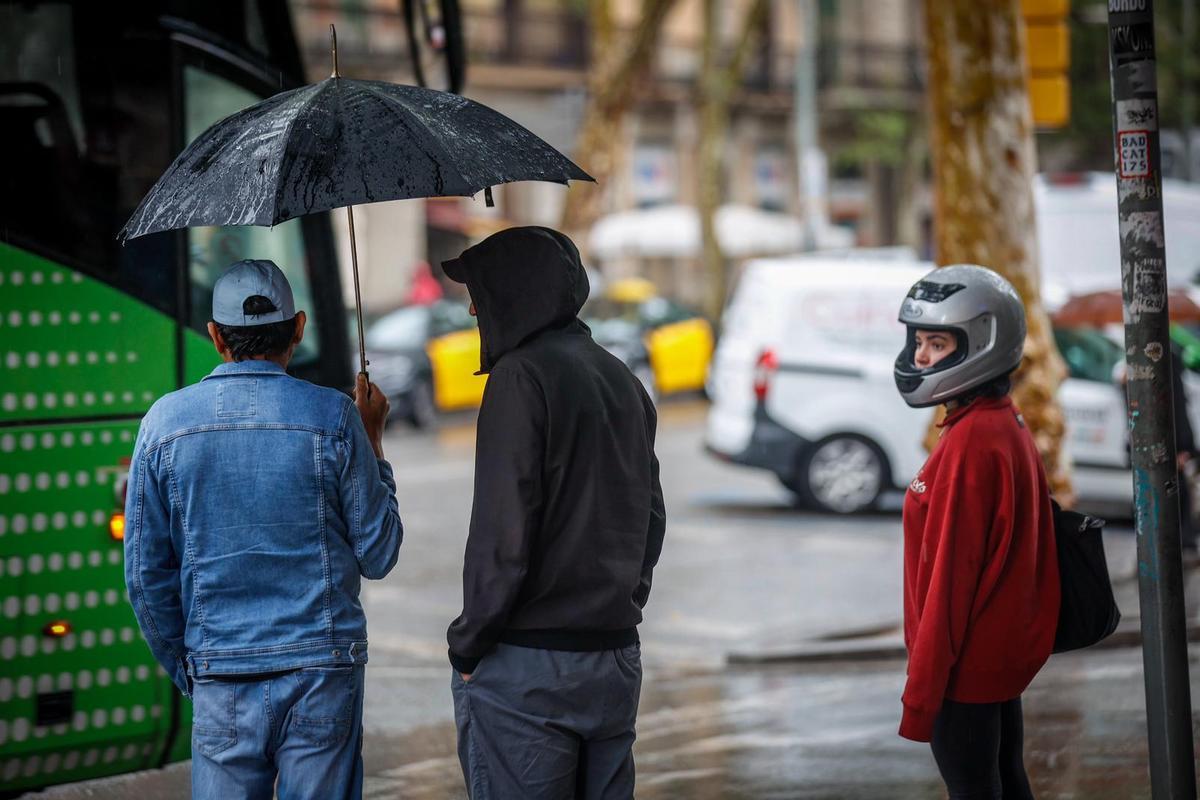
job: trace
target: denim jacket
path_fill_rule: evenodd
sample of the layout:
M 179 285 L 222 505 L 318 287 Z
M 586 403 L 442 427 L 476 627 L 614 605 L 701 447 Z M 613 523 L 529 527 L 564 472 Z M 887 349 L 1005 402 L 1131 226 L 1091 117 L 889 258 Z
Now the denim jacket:
M 375 457 L 359 414 L 348 396 L 292 377 L 271 361 L 244 361 L 219 365 L 202 381 L 158 399 L 142 421 L 131 464 L 126 501 L 125 573 L 130 601 L 153 654 L 182 692 L 190 696 L 191 678 L 218 675 L 254 674 L 309 666 L 364 663 L 368 657 L 365 618 L 359 598 L 361 577 L 382 579 L 395 565 L 403 534 L 390 464 Z

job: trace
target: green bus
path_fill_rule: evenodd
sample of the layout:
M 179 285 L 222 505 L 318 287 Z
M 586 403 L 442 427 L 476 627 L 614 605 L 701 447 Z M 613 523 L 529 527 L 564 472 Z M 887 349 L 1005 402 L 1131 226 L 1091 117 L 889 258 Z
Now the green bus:
M 218 119 L 304 79 L 286 0 L 124 0 L 119 3 L 77 2 L 0 2 L 0 794 L 163 765 L 189 756 L 190 708 L 149 655 L 124 591 L 122 545 L 124 480 L 140 418 L 159 396 L 200 379 L 219 361 L 203 329 L 209 317 L 213 282 L 225 266 L 243 257 L 271 258 L 283 268 L 311 322 L 291 370 L 297 377 L 348 389 L 353 372 L 331 223 L 327 213 L 264 228 L 203 228 L 152 235 L 120 246 L 115 236 L 144 194 L 185 144 Z

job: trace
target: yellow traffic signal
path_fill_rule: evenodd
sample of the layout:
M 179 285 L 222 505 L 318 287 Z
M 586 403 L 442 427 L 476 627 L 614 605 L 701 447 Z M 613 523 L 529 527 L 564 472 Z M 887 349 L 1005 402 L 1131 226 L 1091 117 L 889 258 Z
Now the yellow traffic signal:
M 1035 126 L 1042 129 L 1053 129 L 1067 126 L 1070 116 L 1070 86 L 1067 74 L 1070 64 L 1070 41 L 1067 20 L 1070 4 L 1069 0 L 1021 0 L 1021 11 L 1025 22 L 1026 42 L 1026 56 L 1030 72 L 1029 92 Z

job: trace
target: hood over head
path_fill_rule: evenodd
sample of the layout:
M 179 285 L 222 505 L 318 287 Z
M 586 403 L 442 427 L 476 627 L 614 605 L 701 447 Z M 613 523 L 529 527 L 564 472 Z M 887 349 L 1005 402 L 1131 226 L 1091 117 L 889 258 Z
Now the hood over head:
M 545 227 L 527 226 L 502 230 L 466 250 L 457 258 L 442 263 L 443 270 L 450 279 L 466 285 L 476 309 L 481 339 L 481 373 L 489 373 L 499 358 L 536 334 L 548 329 L 576 325 L 587 331 L 577 315 L 589 294 L 589 283 L 576 246 L 566 235 Z

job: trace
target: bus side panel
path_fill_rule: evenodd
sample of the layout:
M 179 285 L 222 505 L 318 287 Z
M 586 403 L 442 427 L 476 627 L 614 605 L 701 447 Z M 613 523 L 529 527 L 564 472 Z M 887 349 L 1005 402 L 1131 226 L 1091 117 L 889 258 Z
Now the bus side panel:
M 165 759 L 168 763 L 191 759 L 190 736 L 193 718 L 192 713 L 192 704 L 189 699 L 178 693 L 174 686 L 170 685 L 170 690 L 175 693 L 172 703 L 177 715 L 176 722 L 177 733 L 173 741 L 168 741 L 169 750 Z
M 183 330 L 184 378 L 184 385 L 190 385 L 200 381 L 210 373 L 222 360 L 220 356 L 216 351 L 212 340 L 206 335 L 189 328 Z
M 160 394 L 175 387 L 175 322 L 125 294 L 75 272 L 0 243 L 0 587 L 0 793 L 123 772 L 159 764 L 168 745 L 184 743 L 171 754 L 186 756 L 188 704 L 153 661 L 138 629 L 124 589 L 122 527 L 123 485 L 141 414 Z
M 7 790 L 120 772 L 157 765 L 177 716 L 171 695 L 177 691 L 151 657 L 138 628 L 123 585 L 123 543 L 113 538 L 114 514 L 119 511 L 118 490 L 137 429 L 137 421 L 7 427 L 0 435 L 9 490 L 4 496 L 0 518 L 0 573 L 5 588 L 0 618 L 0 740 L 6 758 L 0 761 L 0 787 Z M 47 635 L 54 622 L 66 625 L 64 636 Z M 16 466 L 15 481 L 6 471 Z
M 174 320 L 106 284 L 12 246 L 0 243 L 0 356 L 4 359 L 0 392 L 0 423 L 44 421 L 80 417 L 143 414 L 157 398 L 175 388 Z

